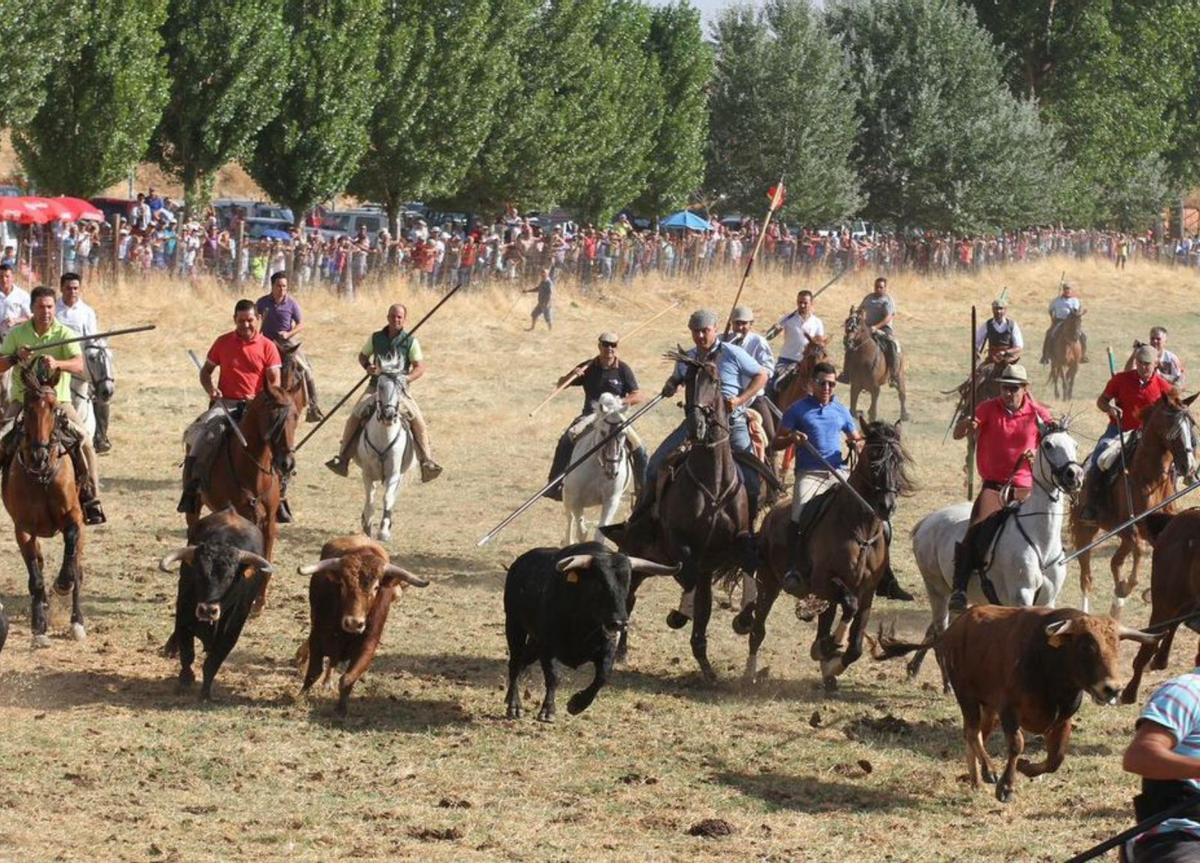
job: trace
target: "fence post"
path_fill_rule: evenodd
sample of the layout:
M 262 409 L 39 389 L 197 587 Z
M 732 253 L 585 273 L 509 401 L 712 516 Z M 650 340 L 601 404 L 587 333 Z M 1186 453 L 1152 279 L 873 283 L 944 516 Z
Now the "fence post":
M 112 218 L 112 228 L 111 271 L 112 281 L 114 288 L 119 288 L 121 279 L 119 255 L 120 237 L 120 226 L 121 218 L 119 214 L 115 214 Z

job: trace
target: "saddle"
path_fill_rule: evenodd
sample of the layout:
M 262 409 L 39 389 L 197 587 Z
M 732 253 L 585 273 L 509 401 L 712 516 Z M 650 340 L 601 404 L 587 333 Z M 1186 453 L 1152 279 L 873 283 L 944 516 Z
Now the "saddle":
M 797 527 L 797 532 L 802 535 L 808 535 L 816 528 L 825 515 L 835 497 L 834 493 L 841 487 L 837 483 L 818 494 L 805 503 L 800 514 L 800 520 Z
M 1097 465 L 1100 475 L 1102 487 L 1107 487 L 1116 482 L 1120 475 L 1120 466 L 1123 460 L 1126 465 L 1131 463 L 1142 432 L 1137 430 L 1125 435 L 1124 459 L 1122 460 L 1119 439 L 1113 439 L 1108 447 L 1103 450 L 1097 460 Z
M 993 604 L 999 604 L 998 596 L 987 574 L 994 560 L 994 549 L 1005 526 L 1018 510 L 1021 502 L 1014 500 L 968 529 L 961 552 L 967 556 L 969 571 L 979 573 L 981 586 L 989 602 Z

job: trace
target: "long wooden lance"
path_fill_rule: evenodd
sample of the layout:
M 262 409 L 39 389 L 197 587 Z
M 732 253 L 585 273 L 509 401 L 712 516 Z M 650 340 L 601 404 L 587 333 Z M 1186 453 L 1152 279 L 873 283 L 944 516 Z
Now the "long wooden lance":
M 48 342 L 29 346 L 29 351 L 40 351 L 68 344 L 101 339 L 114 336 L 148 331 L 156 329 L 156 325 L 150 324 L 120 329 Z
M 1179 816 L 1200 803 L 1200 792 L 1189 795 L 1133 826 L 1095 845 L 1091 848 L 1069 858 L 1065 863 L 1085 863 L 1121 846 L 1129 840 L 1146 832 L 1164 821 Z
M 770 192 L 771 201 L 763 224 L 747 262 L 728 316 L 724 332 L 727 334 L 732 331 L 733 321 L 733 311 L 739 303 L 746 282 L 752 269 L 753 264 L 766 236 L 773 214 L 783 204 L 785 193 L 782 176 L 779 182 Z
M 977 319 L 977 308 L 972 304 L 971 311 L 970 354 L 970 410 L 969 419 L 974 420 L 977 407 L 977 375 L 978 353 L 976 345 Z M 975 470 L 975 454 L 977 443 L 973 434 L 968 436 L 967 453 L 967 500 L 974 500 Z
M 821 294 L 848 273 L 851 268 L 847 267 L 840 271 L 830 279 L 820 288 L 816 292 L 812 293 L 811 301 L 815 301 Z M 776 323 L 766 331 L 765 338 L 769 341 L 774 340 L 782 330 L 780 324 Z M 788 314 L 784 316 L 783 320 L 799 313 L 794 310 Z
M 840 271 L 830 279 L 820 288 L 812 294 L 812 301 L 816 299 L 825 291 L 853 269 L 852 267 L 848 266 Z
M 1123 417 L 1119 416 L 1116 421 L 1118 433 L 1120 452 L 1120 463 L 1128 511 L 1131 516 L 1135 514 L 1131 482 L 1126 461 L 1125 450 L 1126 438 L 1122 427 Z M 1116 375 L 1114 355 L 1110 345 L 1107 349 L 1108 363 L 1111 377 Z
M 586 372 L 586 368 L 590 366 L 591 361 L 582 367 L 582 372 L 578 368 L 572 371 L 566 380 L 555 388 L 545 399 L 529 412 L 529 417 L 533 417 L 547 404 L 554 398 L 570 386 L 579 377 Z M 627 333 L 622 335 L 622 339 L 627 339 L 679 305 L 681 301 L 677 301 L 636 326 Z
M 572 462 L 567 467 L 479 540 L 476 546 L 483 546 L 492 540 L 505 528 L 536 503 L 544 493 L 560 482 L 572 471 L 584 462 L 666 397 L 660 393 L 645 404 L 592 447 Z
M 368 372 L 330 409 L 326 412 L 319 422 L 314 426 L 294 448 L 293 453 L 297 452 L 310 439 L 315 435 L 332 416 L 335 412 L 343 406 L 359 388 L 368 381 L 371 376 Z M 410 337 L 462 287 L 461 281 L 443 297 L 407 332 Z

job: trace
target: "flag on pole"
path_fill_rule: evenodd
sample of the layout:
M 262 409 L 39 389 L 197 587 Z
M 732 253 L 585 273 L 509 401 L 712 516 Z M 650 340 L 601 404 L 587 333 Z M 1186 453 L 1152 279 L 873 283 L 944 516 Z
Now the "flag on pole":
M 780 184 L 771 187 L 768 191 L 768 198 L 771 200 L 770 209 L 774 210 L 779 208 L 784 204 L 786 196 L 785 188 L 782 182 Z

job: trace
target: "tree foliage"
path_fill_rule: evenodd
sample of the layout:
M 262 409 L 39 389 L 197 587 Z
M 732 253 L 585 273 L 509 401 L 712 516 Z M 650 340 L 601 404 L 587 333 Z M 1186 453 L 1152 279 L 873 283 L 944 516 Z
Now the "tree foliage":
M 1000 54 L 973 14 L 953 0 L 849 0 L 830 10 L 830 22 L 844 45 L 858 92 L 857 108 L 861 124 L 855 153 L 867 198 L 866 215 L 893 224 L 967 233 L 1034 223 L 1053 217 L 1060 170 L 1057 142 L 1051 129 L 1043 123 L 1033 102 L 1015 98 L 1003 82 Z
M 811 224 L 837 220 L 855 211 L 859 203 L 858 183 L 850 158 L 855 136 L 854 98 L 840 51 L 807 0 L 769 0 L 760 12 L 745 4 L 727 8 L 715 25 L 715 68 L 712 88 L 707 185 L 726 195 L 732 207 L 754 213 L 764 208 L 766 191 L 782 177 L 789 188 L 783 217 Z
M 274 199 L 290 207 L 298 221 L 308 209 L 342 191 L 356 171 L 369 143 L 369 122 L 377 93 L 377 57 L 383 21 L 382 0 L 284 0 L 284 16 L 292 49 L 288 83 L 277 116 L 260 130 L 249 168 L 251 175 Z
M 77 16 L 76 5 L 68 0 L 42 0 L 32 3 L 27 0 L 0 0 L 0 128 L 26 124 L 44 103 L 47 94 L 43 82 L 49 70 L 72 54 L 74 39 L 65 38 L 68 33 L 76 32 Z
M 227 163 L 249 157 L 257 133 L 277 115 L 288 78 L 289 35 L 282 18 L 282 0 L 227 0 L 218 4 L 205 0 L 171 0 L 162 33 L 171 85 L 169 98 L 155 137 L 153 155 L 164 171 L 182 182 L 189 212 L 207 202 L 215 172 Z
M 167 97 L 167 85 L 159 29 L 165 19 L 167 0 L 87 0 L 75 9 L 85 23 L 76 30 L 76 52 L 53 66 L 42 81 L 45 102 L 27 122 L 14 129 L 13 144 L 24 166 L 43 192 L 92 196 L 121 179 L 143 158 Z

